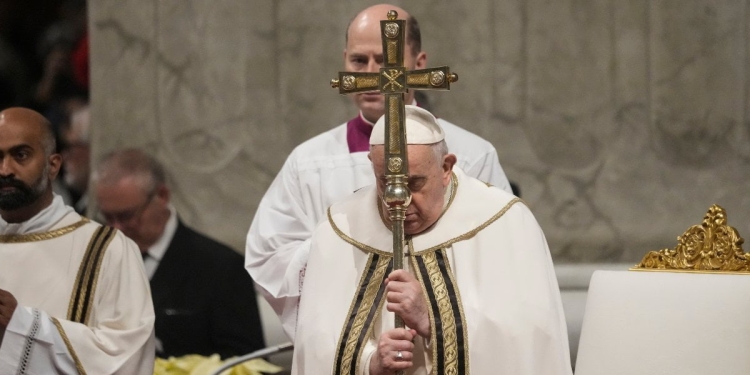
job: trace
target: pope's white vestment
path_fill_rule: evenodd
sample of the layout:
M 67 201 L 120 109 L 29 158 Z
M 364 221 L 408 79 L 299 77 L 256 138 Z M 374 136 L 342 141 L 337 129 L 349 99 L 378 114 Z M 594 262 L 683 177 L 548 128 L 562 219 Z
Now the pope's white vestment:
M 347 143 L 347 125 L 346 123 L 302 143 L 293 150 L 261 201 L 247 235 L 246 250 L 246 267 L 254 280 L 261 288 L 264 295 L 281 319 L 283 328 L 290 338 L 294 337 L 299 297 L 310 247 L 310 238 L 315 227 L 325 216 L 326 208 L 355 191 L 375 181 L 368 152 L 350 152 Z M 510 185 L 499 162 L 495 148 L 487 141 L 449 122 L 439 119 L 439 123 L 446 135 L 445 139 L 451 153 L 457 156 L 457 164 L 469 175 L 511 192 Z
M 56 196 L 51 205 L 27 222 L 19 224 L 8 224 L 0 219 L 0 288 L 13 294 L 18 303 L 0 346 L 0 374 L 80 374 L 99 375 L 112 374 L 131 375 L 152 374 L 155 350 L 153 337 L 154 315 L 149 286 L 137 245 L 118 231 L 111 228 L 107 229 L 82 217 L 63 204 L 60 197 Z
M 432 336 L 428 341 L 418 336 L 415 340 L 415 364 L 407 374 L 437 374 L 550 375 L 570 375 L 571 371 L 566 326 L 558 287 L 548 247 L 542 231 L 530 211 L 518 198 L 467 176 L 458 168 L 454 168 L 452 190 L 443 215 L 433 227 L 407 240 L 405 267 L 420 280 L 430 315 Z M 321 223 L 314 233 L 299 309 L 292 374 L 368 374 L 370 360 L 375 353 L 380 334 L 394 327 L 394 315 L 385 309 L 383 280 L 392 270 L 392 235 L 379 216 L 376 188 L 372 185 L 331 206 L 328 220 Z

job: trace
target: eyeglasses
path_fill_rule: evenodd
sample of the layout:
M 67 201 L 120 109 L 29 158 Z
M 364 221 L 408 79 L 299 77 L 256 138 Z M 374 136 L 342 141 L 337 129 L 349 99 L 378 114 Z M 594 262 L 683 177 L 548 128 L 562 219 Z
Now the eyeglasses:
M 151 202 L 155 196 L 156 191 L 152 191 L 147 197 L 146 201 L 142 204 L 134 208 L 128 210 L 117 212 L 101 212 L 100 210 L 100 215 L 107 224 L 111 225 L 116 223 L 125 224 L 130 223 L 140 218 L 145 210 Z

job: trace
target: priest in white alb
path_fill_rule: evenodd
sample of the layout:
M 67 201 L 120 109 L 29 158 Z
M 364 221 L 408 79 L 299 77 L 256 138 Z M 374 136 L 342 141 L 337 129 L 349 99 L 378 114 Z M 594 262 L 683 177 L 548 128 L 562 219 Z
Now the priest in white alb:
M 37 112 L 22 108 L 10 108 L 0 113 L 0 374 L 35 374 L 144 375 L 153 373 L 155 348 L 153 336 L 154 314 L 148 282 L 136 244 L 115 229 L 101 226 L 79 215 L 52 192 L 52 182 L 59 171 L 62 156 L 55 153 L 55 141 L 49 122 Z
M 408 374 L 570 375 L 571 371 L 566 326 L 557 283 L 548 247 L 543 232 L 524 203 L 509 193 L 468 176 L 455 165 L 456 157 L 448 152 L 442 128 L 428 111 L 407 105 L 405 120 L 412 200 L 407 210 L 404 229 L 406 235 L 404 269 L 392 271 L 392 237 L 388 212 L 381 200 L 385 184 L 384 139 L 384 118 L 377 121 L 370 139 L 370 157 L 377 183 L 363 188 L 329 208 L 327 218 L 314 231 L 299 309 L 292 374 L 391 374 L 402 369 Z M 394 314 L 399 314 L 407 328 L 394 328 Z

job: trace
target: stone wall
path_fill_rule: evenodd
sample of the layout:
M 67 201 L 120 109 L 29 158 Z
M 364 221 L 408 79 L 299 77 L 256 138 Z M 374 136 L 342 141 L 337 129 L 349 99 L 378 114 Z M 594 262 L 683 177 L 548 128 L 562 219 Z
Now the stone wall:
M 492 141 L 509 178 L 520 185 L 522 194 L 544 229 L 556 262 L 634 262 L 648 250 L 674 246 L 676 236 L 700 221 L 710 205 L 717 202 L 728 210 L 729 223 L 750 237 L 750 127 L 748 121 L 749 1 L 729 0 L 502 0 L 478 0 L 469 2 L 445 1 L 401 2 L 420 22 L 429 66 L 448 65 L 461 76 L 451 92 L 428 93 L 429 104 L 435 113 Z M 92 62 L 92 95 L 95 155 L 123 146 L 145 147 L 170 169 L 175 203 L 186 222 L 240 250 L 260 198 L 293 146 L 356 115 L 350 101 L 329 88 L 328 82 L 341 68 L 345 29 L 349 19 L 372 2 L 327 0 L 99 0 L 89 2 Z

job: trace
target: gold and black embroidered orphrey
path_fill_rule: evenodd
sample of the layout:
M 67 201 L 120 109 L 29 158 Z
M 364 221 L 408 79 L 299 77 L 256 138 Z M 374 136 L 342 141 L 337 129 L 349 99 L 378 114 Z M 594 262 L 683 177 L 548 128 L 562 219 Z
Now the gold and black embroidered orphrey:
M 420 282 L 428 304 L 428 309 L 432 332 L 431 336 L 432 348 L 433 370 L 430 374 L 439 375 L 470 375 L 468 353 L 469 353 L 467 329 L 464 311 L 459 292 L 447 258 L 445 249 L 439 249 L 434 251 L 420 253 L 411 257 L 413 267 Z M 409 244 L 412 255 L 413 253 L 410 240 Z
M 79 323 L 86 324 L 89 318 L 98 280 L 99 273 L 102 261 L 107 248 L 116 233 L 116 229 L 106 226 L 100 226 L 94 233 L 91 238 L 80 266 L 72 292 L 68 312 L 67 319 Z
M 392 256 L 386 256 L 375 253 L 370 253 L 365 270 L 357 288 L 357 293 L 350 307 L 346 323 L 343 328 L 337 347 L 333 375 L 354 375 L 359 365 L 362 349 L 372 328 L 372 324 L 381 311 L 384 298 L 384 281 L 393 268 Z
M 469 352 L 469 341 L 464 310 L 455 277 L 451 269 L 446 250 L 454 244 L 471 238 L 504 215 L 515 203 L 526 203 L 518 197 L 510 201 L 497 213 L 477 227 L 452 239 L 427 249 L 415 251 L 411 239 L 407 240 L 412 269 L 421 284 L 428 306 L 431 328 L 432 358 L 433 368 L 430 375 L 470 375 Z M 384 279 L 392 270 L 392 253 L 370 247 L 348 236 L 339 229 L 333 219 L 329 208 L 328 219 L 335 233 L 346 242 L 361 250 L 370 254 L 367 264 L 348 314 L 337 346 L 333 375 L 353 375 L 358 367 L 362 348 L 372 325 L 382 309 L 384 298 Z M 376 273 L 374 269 L 384 269 L 383 273 Z
M 468 340 L 465 316 L 459 292 L 444 249 L 411 256 L 413 268 L 426 296 L 432 329 L 432 355 L 434 367 L 432 375 L 469 375 Z M 351 305 L 338 343 L 333 371 L 333 375 L 354 375 L 358 367 L 362 349 L 374 322 L 382 310 L 384 299 L 384 280 L 392 270 L 392 258 L 375 253 L 370 253 L 366 267 L 357 289 L 356 295 Z

